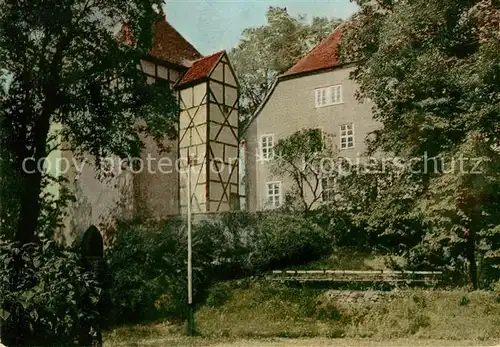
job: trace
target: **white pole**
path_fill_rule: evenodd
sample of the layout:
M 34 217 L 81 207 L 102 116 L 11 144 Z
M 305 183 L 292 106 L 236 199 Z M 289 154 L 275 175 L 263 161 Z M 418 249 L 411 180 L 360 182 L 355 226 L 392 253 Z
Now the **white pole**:
M 187 189 L 188 193 L 187 210 L 188 236 L 188 304 L 191 305 L 192 303 L 192 232 L 191 227 L 192 229 L 191 216 L 191 159 L 192 158 L 188 157 L 188 185 Z
M 187 209 L 188 236 L 188 300 L 188 335 L 193 337 L 194 333 L 194 312 L 192 292 L 192 226 L 191 215 L 192 211 L 191 192 L 191 157 L 188 152 L 188 183 L 187 190 L 188 194 Z

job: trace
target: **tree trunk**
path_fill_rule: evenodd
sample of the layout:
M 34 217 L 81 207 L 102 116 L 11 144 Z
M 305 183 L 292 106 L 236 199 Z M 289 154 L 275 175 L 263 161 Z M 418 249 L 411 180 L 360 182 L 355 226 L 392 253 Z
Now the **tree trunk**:
M 18 165 L 18 172 L 21 178 L 20 211 L 19 219 L 15 237 L 15 241 L 19 242 L 21 247 L 27 243 L 36 242 L 37 239 L 36 234 L 38 218 L 40 213 L 40 198 L 43 174 L 37 167 L 37 163 L 40 162 L 40 168 L 43 168 L 42 164 L 46 155 L 46 143 L 50 126 L 50 114 L 49 109 L 45 109 L 37 123 L 34 132 L 34 161 L 27 161 L 23 167 L 24 158 L 29 158 L 29 154 L 20 159 L 20 165 Z M 12 324 L 4 326 L 2 330 L 5 334 L 5 341 L 8 346 L 21 346 L 25 345 L 26 334 L 28 334 L 29 329 L 22 310 L 20 307 L 10 307 L 10 311 L 11 315 L 10 320 Z M 19 290 L 17 287 L 21 279 L 24 262 L 20 254 L 13 258 L 12 281 L 12 292 Z M 25 148 L 24 153 L 28 153 Z
M 478 289 L 478 273 L 476 259 L 476 254 L 475 235 L 471 230 L 467 237 L 466 246 L 466 256 L 468 263 L 468 280 L 470 284 L 474 290 Z
M 23 244 L 36 241 L 36 235 L 37 223 L 40 212 L 40 201 L 42 174 L 38 172 L 31 174 L 23 173 L 23 188 L 20 210 L 20 218 L 16 235 L 15 240 Z
M 42 113 L 36 122 L 33 131 L 34 141 L 33 160 L 28 160 L 25 164 L 24 160 L 30 158 L 27 153 L 19 164 L 18 169 L 22 178 L 22 188 L 20 205 L 20 217 L 16 234 L 15 240 L 23 244 L 35 241 L 36 237 L 37 222 L 40 212 L 40 197 L 42 185 L 43 171 L 43 165 L 47 152 L 47 142 L 50 125 L 51 116 L 55 108 L 55 97 L 53 93 L 45 100 Z

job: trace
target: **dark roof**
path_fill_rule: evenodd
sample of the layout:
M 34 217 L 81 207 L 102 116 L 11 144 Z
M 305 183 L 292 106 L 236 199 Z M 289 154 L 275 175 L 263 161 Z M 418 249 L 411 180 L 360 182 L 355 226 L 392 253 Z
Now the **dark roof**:
M 178 83 L 177 86 L 181 86 L 204 78 L 208 76 L 216 66 L 222 57 L 227 53 L 223 50 L 209 56 L 207 56 L 196 61 L 192 64 L 190 68 L 183 77 Z
M 166 21 L 164 16 L 155 23 L 153 43 L 150 55 L 155 58 L 163 60 L 172 63 L 189 67 L 191 62 L 201 58 L 202 56 L 181 34 Z
M 334 67 L 340 65 L 338 50 L 343 30 L 344 25 L 339 25 L 329 37 L 325 39 L 316 46 L 305 56 L 301 59 L 292 67 L 282 75 L 285 76 L 308 72 Z

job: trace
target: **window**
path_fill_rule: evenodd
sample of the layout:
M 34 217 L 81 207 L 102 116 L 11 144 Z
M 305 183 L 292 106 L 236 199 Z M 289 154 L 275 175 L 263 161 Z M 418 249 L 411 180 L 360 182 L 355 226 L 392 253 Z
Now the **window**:
M 320 88 L 315 90 L 315 99 L 316 107 L 320 107 L 332 105 L 339 104 L 343 102 L 342 91 L 342 85 L 329 86 L 331 87 Z
M 279 207 L 281 203 L 281 182 L 269 182 L 266 184 L 267 192 L 267 203 L 269 207 L 274 208 Z
M 263 160 L 269 160 L 273 158 L 274 156 L 274 149 L 273 151 L 274 143 L 274 138 L 272 134 L 268 134 L 266 135 L 262 135 L 261 138 L 261 156 Z
M 323 106 L 327 104 L 327 89 L 325 88 L 321 88 L 323 89 L 317 89 L 316 92 L 316 107 L 318 107 Z
M 334 201 L 335 197 L 335 191 L 336 181 L 334 177 L 326 177 L 321 179 L 321 186 L 322 190 L 321 197 L 323 202 L 329 202 Z
M 345 149 L 354 148 L 354 128 L 353 124 L 347 124 L 345 125 L 341 125 L 340 128 L 340 147 L 341 149 Z

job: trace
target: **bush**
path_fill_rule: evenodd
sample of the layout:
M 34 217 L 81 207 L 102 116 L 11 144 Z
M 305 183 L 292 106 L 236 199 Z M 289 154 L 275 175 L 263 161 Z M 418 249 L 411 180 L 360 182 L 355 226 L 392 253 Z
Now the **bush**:
M 187 265 L 187 240 L 185 222 L 179 218 L 161 222 L 145 223 L 140 220 L 124 221 L 119 223 L 110 249 L 106 252 L 107 276 L 105 284 L 107 320 L 107 325 L 135 322 L 167 316 L 174 317 L 186 317 L 187 289 L 186 271 Z M 239 278 L 277 267 L 301 264 L 320 257 L 330 250 L 330 243 L 326 232 L 312 222 L 298 217 L 276 214 L 266 214 L 254 215 L 246 213 L 230 213 L 213 218 L 197 221 L 193 228 L 193 293 L 195 302 L 199 303 L 207 299 L 208 289 L 217 281 Z
M 99 318 L 98 305 L 100 290 L 92 274 L 85 270 L 79 255 L 59 247 L 52 241 L 45 241 L 35 244 L 27 244 L 21 247 L 16 243 L 0 241 L 0 318 L 3 322 L 3 339 L 15 345 L 22 343 L 28 345 L 88 345 L 90 339 L 89 334 L 97 331 Z M 22 264 L 19 272 L 15 270 Z
M 168 289 L 175 286 L 179 281 L 184 265 L 181 255 L 185 257 L 185 248 L 181 247 L 183 234 L 180 228 L 180 221 L 174 220 L 167 224 L 146 224 L 139 220 L 124 222 L 119 222 L 111 248 L 106 251 L 105 256 L 108 275 L 104 282 L 105 296 L 105 304 L 107 315 L 105 323 L 109 325 L 130 322 L 137 322 L 155 317 L 159 311 L 168 311 L 173 309 L 172 294 Z
M 187 312 L 187 280 L 186 276 L 187 262 L 187 239 L 186 228 L 182 219 L 176 218 L 165 221 L 146 223 L 139 219 L 119 222 L 111 247 L 105 254 L 108 276 L 105 283 L 106 299 L 107 325 L 138 322 L 161 317 L 184 317 Z M 193 229 L 193 289 L 194 301 L 199 302 L 212 281 L 216 279 L 217 268 L 228 268 L 224 261 L 227 247 L 227 238 L 222 227 L 208 221 L 196 223 Z
M 373 233 L 371 228 L 363 223 L 353 221 L 351 216 L 344 212 L 343 211 L 335 210 L 327 206 L 322 206 L 322 207 L 312 212 L 310 218 L 311 222 L 315 223 L 328 232 L 334 245 L 338 247 L 354 247 L 360 249 L 366 248 L 370 250 L 373 245 Z
M 250 248 L 248 266 L 254 271 L 269 270 L 273 268 L 280 268 L 295 265 L 301 265 L 317 259 L 331 251 L 332 247 L 332 242 L 329 234 L 323 229 L 309 220 L 298 217 L 280 214 L 268 214 L 261 215 L 252 231 L 250 243 Z
M 222 282 L 216 284 L 209 289 L 207 298 L 205 302 L 207 306 L 212 307 L 218 307 L 223 305 L 226 301 L 230 299 L 232 291 L 231 286 L 226 282 Z

